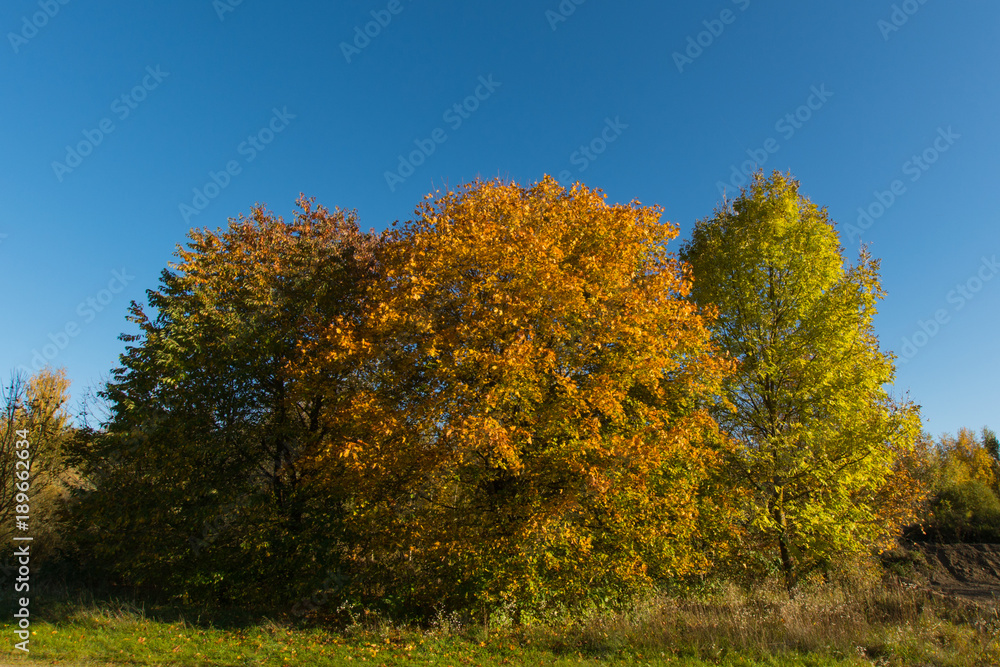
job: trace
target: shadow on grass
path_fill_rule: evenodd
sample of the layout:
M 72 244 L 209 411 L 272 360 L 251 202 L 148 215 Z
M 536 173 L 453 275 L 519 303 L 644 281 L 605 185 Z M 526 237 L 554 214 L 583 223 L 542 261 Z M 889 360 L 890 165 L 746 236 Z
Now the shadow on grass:
M 58 624 L 97 618 L 122 621 L 149 621 L 223 630 L 241 630 L 256 626 L 276 623 L 292 626 L 308 626 L 303 620 L 289 614 L 287 609 L 260 607 L 250 609 L 234 606 L 187 605 L 166 597 L 156 591 L 97 582 L 75 582 L 60 576 L 36 577 L 33 573 L 28 592 L 14 592 L 14 578 L 0 577 L 0 604 L 12 609 L 22 595 L 29 597 L 32 620 Z

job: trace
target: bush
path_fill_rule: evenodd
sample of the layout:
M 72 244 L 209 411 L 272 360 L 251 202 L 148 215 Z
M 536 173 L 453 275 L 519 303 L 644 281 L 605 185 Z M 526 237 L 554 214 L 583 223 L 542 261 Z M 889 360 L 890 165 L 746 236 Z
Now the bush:
M 1000 542 L 1000 500 L 990 487 L 980 480 L 969 480 L 962 482 L 948 485 L 940 490 L 930 504 L 929 521 L 925 531 L 933 540 L 944 542 Z

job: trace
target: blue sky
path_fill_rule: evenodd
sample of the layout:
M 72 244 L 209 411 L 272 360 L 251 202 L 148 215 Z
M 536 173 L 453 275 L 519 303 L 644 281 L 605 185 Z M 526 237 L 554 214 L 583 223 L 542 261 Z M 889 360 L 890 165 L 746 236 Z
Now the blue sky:
M 4 103 L 0 109 L 0 275 L 3 281 L 0 369 L 30 367 L 41 358 L 67 369 L 76 399 L 115 367 L 129 300 L 142 300 L 191 226 L 217 228 L 258 201 L 287 217 L 301 191 L 326 205 L 357 209 L 365 229 L 408 218 L 423 196 L 445 184 L 499 176 L 529 184 L 547 173 L 604 189 L 610 200 L 662 205 L 685 239 L 696 220 L 712 213 L 723 185 L 734 192 L 743 161 L 794 173 L 808 197 L 828 208 L 852 257 L 862 241 L 881 259 L 886 298 L 876 322 L 882 347 L 910 354 L 899 367 L 895 392 L 922 404 L 926 430 L 935 435 L 962 427 L 1000 426 L 1000 277 L 996 193 L 1000 95 L 1000 5 L 986 0 L 812 3 L 735 0 L 689 3 L 593 0 L 470 2 L 395 0 L 277 3 L 248 0 L 189 0 L 100 4 L 68 0 L 8 0 L 0 9 L 0 81 Z

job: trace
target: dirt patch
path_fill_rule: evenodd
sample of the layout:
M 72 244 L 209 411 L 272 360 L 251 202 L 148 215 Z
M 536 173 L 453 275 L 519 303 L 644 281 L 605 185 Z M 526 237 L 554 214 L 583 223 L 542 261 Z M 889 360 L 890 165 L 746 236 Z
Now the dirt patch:
M 1000 544 L 954 544 L 906 543 L 886 556 L 885 562 L 889 569 L 916 586 L 941 594 L 984 601 L 1000 601 Z

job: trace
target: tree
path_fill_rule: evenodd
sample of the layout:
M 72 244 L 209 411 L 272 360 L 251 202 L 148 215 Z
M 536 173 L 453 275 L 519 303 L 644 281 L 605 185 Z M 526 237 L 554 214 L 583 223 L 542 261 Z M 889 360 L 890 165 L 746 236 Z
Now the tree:
M 943 463 L 940 475 L 946 480 L 957 483 L 973 480 L 978 480 L 988 487 L 995 487 L 997 483 L 997 461 L 993 454 L 996 436 L 987 428 L 983 428 L 981 440 L 970 428 L 960 428 L 956 437 L 946 434 L 942 435 L 938 444 L 938 450 Z
M 995 470 L 995 484 L 1000 494 L 1000 441 L 994 431 L 984 426 L 981 433 L 982 441 L 982 445 L 993 460 L 993 466 Z
M 1000 480 L 1000 467 L 995 456 L 995 435 L 987 428 L 983 428 L 980 440 L 971 429 L 961 428 L 956 436 L 944 434 L 927 454 L 931 495 L 919 525 L 911 527 L 908 533 L 916 539 L 927 539 L 946 542 L 994 542 L 1000 539 L 1000 492 L 997 487 Z
M 684 298 L 691 285 L 681 266 L 665 247 L 678 228 L 659 222 L 660 211 L 639 204 L 607 205 L 602 194 L 578 184 L 568 191 L 549 177 L 528 188 L 500 182 L 478 182 L 424 201 L 414 219 L 393 232 L 379 255 L 380 278 L 370 286 L 367 316 L 357 323 L 342 319 L 309 336 L 331 361 L 355 358 L 361 383 L 352 398 L 353 437 L 330 438 L 316 461 L 348 461 L 356 491 L 351 513 L 360 541 L 353 564 L 359 574 L 369 568 L 373 594 L 403 598 L 418 609 L 509 604 L 521 609 L 556 604 L 577 605 L 633 591 L 655 580 L 703 571 L 714 552 L 705 526 L 722 515 L 724 503 L 706 491 L 720 460 L 720 442 L 707 409 L 728 366 L 710 346 L 705 314 Z
M 52 555 L 60 543 L 60 511 L 68 492 L 69 472 L 64 461 L 64 451 L 74 432 L 66 408 L 69 384 L 63 370 L 44 368 L 31 377 L 14 374 L 3 391 L 0 427 L 0 535 L 8 543 L 13 535 L 32 536 L 33 542 L 32 552 L 35 564 Z M 15 520 L 18 515 L 28 516 L 26 533 Z
M 230 600 L 237 597 L 294 598 L 297 590 L 287 583 L 292 571 L 306 573 L 303 588 L 325 552 L 322 540 L 304 538 L 313 531 L 330 540 L 338 509 L 311 494 L 304 455 L 326 435 L 318 416 L 338 401 L 336 391 L 327 396 L 293 374 L 305 342 L 300 333 L 339 317 L 350 319 L 359 307 L 357 297 L 371 268 L 373 237 L 359 232 L 354 212 L 330 211 L 301 197 L 294 220 L 287 222 L 258 206 L 249 217 L 231 220 L 227 230 L 191 230 L 188 246 L 177 250 L 178 261 L 162 274 L 160 289 L 147 292 L 154 317 L 133 301 L 129 319 L 140 332 L 121 336 L 130 345 L 102 395 L 109 405 L 110 420 L 77 449 L 77 462 L 84 476 L 77 516 L 89 540 L 83 549 L 97 562 L 111 562 L 128 582 Z M 311 379 L 336 384 L 343 379 L 329 367 L 327 377 Z
M 726 396 L 735 409 L 715 412 L 722 428 L 738 442 L 738 454 L 729 461 L 735 481 L 750 493 L 744 523 L 769 559 L 773 553 L 790 590 L 802 574 L 842 556 L 884 547 L 911 518 L 920 489 L 903 464 L 921 433 L 918 408 L 907 401 L 893 400 L 883 388 L 894 380 L 893 354 L 881 352 L 871 323 L 882 296 L 877 262 L 863 249 L 855 266 L 846 267 L 836 230 L 826 211 L 799 194 L 799 182 L 776 171 L 769 179 L 759 172 L 736 200 L 722 204 L 713 217 L 699 221 L 680 254 L 694 269 L 693 299 L 702 306 L 719 309 L 713 328 L 716 343 L 738 363 L 738 371 L 726 383 Z

